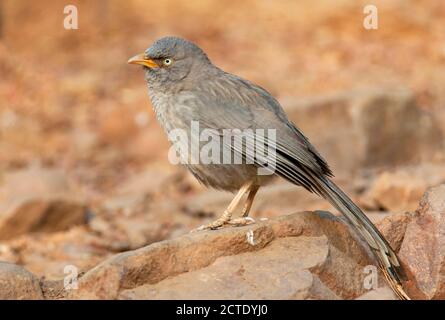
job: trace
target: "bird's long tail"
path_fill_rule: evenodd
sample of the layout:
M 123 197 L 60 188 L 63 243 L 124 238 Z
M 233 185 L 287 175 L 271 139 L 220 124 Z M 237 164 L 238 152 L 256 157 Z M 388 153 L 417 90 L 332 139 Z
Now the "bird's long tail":
M 321 176 L 314 175 L 313 177 L 322 196 L 327 200 L 345 216 L 351 224 L 354 229 L 358 232 L 371 248 L 379 262 L 381 268 L 388 282 L 393 290 L 401 300 L 408 300 L 410 299 L 403 289 L 401 281 L 402 269 L 396 254 L 383 236 L 375 226 L 361 210 L 338 186 L 325 176 Z

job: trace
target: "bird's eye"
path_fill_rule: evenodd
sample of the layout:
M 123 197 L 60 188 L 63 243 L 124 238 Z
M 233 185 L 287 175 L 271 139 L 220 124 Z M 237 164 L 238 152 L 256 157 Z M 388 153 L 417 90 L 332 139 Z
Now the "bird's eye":
M 166 66 L 168 66 L 172 64 L 172 59 L 168 58 L 167 58 L 163 60 L 163 64 Z

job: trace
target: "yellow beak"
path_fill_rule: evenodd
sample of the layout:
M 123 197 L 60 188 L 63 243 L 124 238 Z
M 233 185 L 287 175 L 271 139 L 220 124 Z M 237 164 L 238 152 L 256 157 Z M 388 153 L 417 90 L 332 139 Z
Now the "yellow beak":
M 157 63 L 154 61 L 145 57 L 145 54 L 141 53 L 143 54 L 139 54 L 129 59 L 127 63 L 130 64 L 137 64 L 145 66 L 149 68 L 155 68 L 159 67 Z

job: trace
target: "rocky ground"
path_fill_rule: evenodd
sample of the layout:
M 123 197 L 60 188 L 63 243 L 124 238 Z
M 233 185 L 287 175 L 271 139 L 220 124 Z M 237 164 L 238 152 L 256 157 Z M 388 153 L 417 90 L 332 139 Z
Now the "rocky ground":
M 126 180 L 110 195 L 96 202 L 90 202 L 76 190 L 63 171 L 37 165 L 4 174 L 0 191 L 1 206 L 0 225 L 0 260 L 1 298 L 92 299 L 183 299 L 191 298 L 238 299 L 394 299 L 382 276 L 373 291 L 365 286 L 367 266 L 376 265 L 364 244 L 349 231 L 344 222 L 326 202 L 303 190 L 280 180 L 260 190 L 252 215 L 258 222 L 250 226 L 189 234 L 190 230 L 222 213 L 232 194 L 204 189 L 182 168 L 159 164 L 150 166 Z M 369 215 L 397 251 L 407 271 L 406 289 L 413 298 L 436 299 L 444 298 L 445 293 L 442 272 L 444 260 L 442 220 L 445 213 L 445 168 L 438 155 L 442 149 L 439 128 L 430 114 L 421 111 L 407 96 L 381 91 L 374 95 L 344 94 L 339 104 L 337 98 L 323 100 L 323 111 L 342 114 L 343 121 L 352 121 L 337 134 L 351 137 L 348 142 L 356 147 L 356 152 L 350 154 L 351 170 L 361 167 L 369 168 L 350 178 L 346 172 L 337 181 Z M 397 144 L 392 139 L 398 139 L 398 150 L 404 153 L 404 158 L 386 153 L 382 148 L 373 149 L 374 131 L 363 128 L 375 128 L 388 115 L 397 112 L 399 116 L 391 118 L 391 128 L 379 133 L 387 144 Z M 291 117 L 303 118 L 321 111 L 319 100 L 314 103 L 296 101 L 288 110 Z M 313 125 L 333 132 L 338 124 L 314 115 Z M 78 274 L 77 289 L 65 288 L 73 266 Z M 397 162 L 397 169 L 374 169 L 379 162 Z M 429 123 L 420 130 L 411 133 L 405 126 L 412 126 L 416 121 Z M 331 144 L 332 139 L 319 135 L 317 145 Z M 336 147 L 328 157 L 338 160 Z M 352 109 L 356 110 L 353 121 L 347 119 Z M 408 140 L 397 135 L 402 132 L 410 136 Z M 416 159 L 420 155 L 431 160 Z M 386 108 L 378 108 L 383 102 Z
M 305 1 L 270 6 L 265 2 L 255 2 L 256 15 L 241 14 L 250 11 L 249 1 L 226 6 L 190 1 L 185 4 L 159 3 L 157 14 L 145 13 L 141 1 L 97 1 L 95 5 L 76 0 L 83 18 L 80 30 L 70 33 L 60 27 L 61 4 L 42 0 L 45 12 L 25 1 L 6 1 L 0 5 L 0 201 L 0 299 L 396 299 L 380 274 L 370 279 L 375 264 L 365 245 L 346 227 L 343 219 L 326 201 L 278 179 L 258 193 L 252 212 L 256 225 L 190 234 L 190 230 L 219 216 L 233 195 L 203 188 L 184 169 L 170 164 L 167 159 L 168 144 L 152 113 L 139 70 L 126 67 L 125 60 L 147 46 L 152 39 L 165 34 L 178 34 L 199 42 L 220 66 L 262 84 L 277 96 L 293 121 L 301 128 L 329 162 L 336 176 L 335 180 L 372 219 L 398 253 L 406 269 L 405 287 L 411 297 L 419 299 L 445 299 L 445 239 L 443 223 L 445 215 L 445 97 L 443 87 L 445 70 L 443 22 L 445 7 L 434 1 L 392 1 L 379 6 L 382 17 L 379 31 L 369 35 L 361 29 L 361 8 L 358 2 L 339 1 L 334 9 L 328 0 L 319 6 Z M 257 61 L 267 61 L 275 67 L 265 76 Z M 196 28 L 196 17 L 201 18 L 206 28 Z M 208 19 L 216 9 L 221 17 Z M 143 34 L 135 34 L 133 30 L 149 30 Z M 22 21 L 20 29 L 13 24 Z

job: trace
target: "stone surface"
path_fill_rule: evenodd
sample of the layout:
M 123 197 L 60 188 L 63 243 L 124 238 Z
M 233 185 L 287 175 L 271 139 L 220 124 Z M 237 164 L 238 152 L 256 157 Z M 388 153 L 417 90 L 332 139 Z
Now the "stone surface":
M 375 222 L 376 226 L 388 241 L 395 252 L 399 251 L 406 232 L 407 227 L 412 218 L 412 214 L 408 213 L 399 213 L 397 214 L 389 214 L 379 221 Z
M 341 171 L 346 172 L 366 166 L 397 165 L 412 162 L 421 158 L 428 159 L 443 147 L 441 132 L 431 115 L 421 110 L 416 104 L 415 99 L 411 92 L 403 89 L 369 89 L 365 91 L 356 91 L 298 100 L 294 99 L 282 99 L 282 104 L 285 108 L 289 116 L 306 135 L 337 172 Z
M 220 257 L 211 266 L 194 271 L 181 274 L 173 278 L 169 278 L 152 285 L 144 285 L 133 289 L 125 290 L 119 295 L 119 299 L 338 299 L 338 296 L 323 284 L 316 274 L 312 274 L 310 270 L 321 268 L 329 256 L 329 245 L 326 237 L 308 237 L 302 236 L 277 239 L 259 252 L 248 252 L 234 256 Z
M 282 217 L 240 228 L 229 228 L 211 232 L 203 232 L 190 234 L 170 240 L 158 242 L 140 249 L 119 254 L 105 261 L 86 273 L 79 281 L 79 289 L 69 294 L 68 298 L 79 299 L 109 299 L 180 298 L 198 298 L 203 297 L 202 289 L 212 298 L 228 298 L 236 289 L 234 298 L 289 298 L 296 299 L 325 298 L 329 299 L 342 298 L 354 298 L 364 293 L 363 280 L 363 267 L 373 263 L 362 243 L 351 236 L 348 229 L 343 222 L 329 213 L 321 212 L 305 212 Z M 240 287 L 234 288 L 232 277 L 240 280 Z M 268 290 L 264 290 L 258 285 L 264 281 Z
M 414 298 L 429 299 L 445 299 L 445 191 L 445 184 L 429 189 L 425 194 L 421 201 L 420 206 L 409 224 L 408 224 L 404 239 L 399 252 L 399 257 L 406 266 L 408 272 L 410 272 L 409 292 Z
M 30 300 L 43 299 L 42 291 L 40 287 L 39 280 L 31 273 L 19 266 L 10 263 L 0 262 L 0 300 L 24 300 L 22 299 Z

